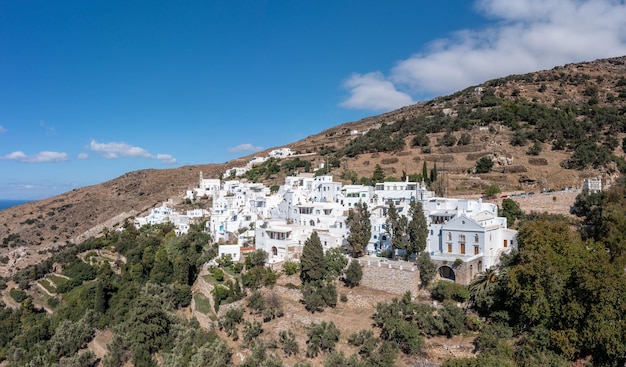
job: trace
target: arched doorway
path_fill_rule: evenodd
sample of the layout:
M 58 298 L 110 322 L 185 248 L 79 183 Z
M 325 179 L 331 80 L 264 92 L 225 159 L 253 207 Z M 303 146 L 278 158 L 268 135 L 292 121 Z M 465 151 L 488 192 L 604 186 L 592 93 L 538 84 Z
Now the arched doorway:
M 272 254 L 273 256 L 277 256 L 278 255 L 277 251 L 277 247 L 275 246 L 273 246 L 272 249 Z
M 440 276 L 442 278 L 450 280 L 455 281 L 455 274 L 452 268 L 448 266 L 441 266 L 438 271 Z

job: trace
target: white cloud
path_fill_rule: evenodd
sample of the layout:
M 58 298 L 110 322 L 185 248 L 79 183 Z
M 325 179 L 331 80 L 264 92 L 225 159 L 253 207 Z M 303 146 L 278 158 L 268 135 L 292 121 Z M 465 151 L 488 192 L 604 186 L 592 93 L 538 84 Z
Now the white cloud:
M 165 164 L 173 164 L 177 162 L 176 158 L 168 154 L 161 154 L 153 155 L 146 150 L 140 147 L 132 146 L 126 143 L 122 142 L 99 143 L 95 140 L 92 140 L 87 148 L 100 154 L 107 159 L 113 159 L 123 157 L 134 157 L 132 158 L 140 157 L 159 160 Z
M 80 153 L 77 155 L 77 159 L 82 160 L 89 158 L 89 155 L 86 153 Z
M 16 151 L 9 154 L 2 156 L 0 156 L 0 160 L 12 160 L 20 162 L 29 163 L 34 163 L 55 162 L 68 160 L 68 156 L 67 153 L 61 152 L 47 151 L 43 151 L 31 156 L 26 155 L 23 151 Z
M 8 132 L 7 131 L 7 129 L 1 125 L 0 126 L 0 134 Z
M 102 154 L 105 158 L 112 159 L 122 157 L 138 157 L 153 158 L 151 154 L 143 148 L 137 147 L 132 146 L 123 142 L 99 143 L 95 140 L 91 140 L 89 147 L 89 149 L 95 152 Z
M 264 148 L 259 146 L 255 146 L 251 144 L 247 143 L 243 144 L 241 144 L 237 146 L 226 149 L 230 152 L 243 152 L 245 151 L 256 152 L 264 150 Z
M 157 154 L 156 159 L 157 159 L 161 161 L 161 163 L 168 164 L 173 164 L 177 163 L 177 159 L 172 156 L 168 154 Z
M 364 74 L 355 74 L 343 83 L 344 88 L 349 89 L 352 95 L 340 105 L 350 108 L 377 110 L 388 110 L 397 108 L 408 105 L 413 103 L 411 96 L 396 89 L 392 82 L 388 81 L 380 72 L 375 72 Z
M 626 5 L 623 1 L 605 0 L 555 0 L 551 1 L 537 0 L 479 0 L 475 2 L 477 10 L 493 20 L 491 27 L 475 30 L 460 30 L 448 38 L 435 40 L 423 51 L 397 63 L 386 77 L 379 73 L 373 73 L 381 83 L 392 83 L 384 88 L 378 89 L 378 93 L 364 93 L 361 84 L 346 85 L 350 90 L 350 97 L 340 105 L 347 107 L 372 109 L 381 98 L 397 96 L 399 89 L 417 98 L 429 98 L 436 95 L 451 93 L 493 78 L 551 68 L 555 66 L 573 62 L 590 61 L 600 58 L 620 56 L 626 54 Z

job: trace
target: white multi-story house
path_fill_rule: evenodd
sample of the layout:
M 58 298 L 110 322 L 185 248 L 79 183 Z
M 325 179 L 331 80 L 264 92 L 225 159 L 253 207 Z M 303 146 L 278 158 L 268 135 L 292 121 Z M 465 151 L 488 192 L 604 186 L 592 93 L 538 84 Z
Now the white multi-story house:
M 287 220 L 267 220 L 263 221 L 257 221 L 255 228 L 256 249 L 264 249 L 268 254 L 268 262 L 271 264 L 293 259 L 299 259 L 304 243 L 310 236 L 310 231 L 304 226 L 287 223 Z
M 185 196 L 186 199 L 194 200 L 198 198 L 205 197 L 216 197 L 219 190 L 220 190 L 221 184 L 220 179 L 204 179 L 202 171 L 200 172 L 199 179 L 199 186 L 191 190 L 187 190 Z
M 376 183 L 374 194 L 378 204 L 383 205 L 389 205 L 392 201 L 396 207 L 409 205 L 411 201 L 424 201 L 429 199 L 433 193 L 427 189 L 423 183 L 403 181 L 397 182 L 390 182 Z
M 424 203 L 424 209 L 429 229 L 426 251 L 430 253 L 432 259 L 439 264 L 439 275 L 443 278 L 469 283 L 475 275 L 497 264 L 502 253 L 508 252 L 517 246 L 516 239 L 517 232 L 507 228 L 507 222 L 505 217 L 498 217 L 497 206 L 492 203 L 484 203 L 480 200 L 469 200 L 442 198 L 433 198 Z
M 332 176 L 325 175 L 327 176 L 319 176 L 314 178 L 314 185 L 313 192 L 311 193 L 313 202 L 317 202 L 336 203 L 340 201 L 342 183 L 338 182 L 334 182 Z

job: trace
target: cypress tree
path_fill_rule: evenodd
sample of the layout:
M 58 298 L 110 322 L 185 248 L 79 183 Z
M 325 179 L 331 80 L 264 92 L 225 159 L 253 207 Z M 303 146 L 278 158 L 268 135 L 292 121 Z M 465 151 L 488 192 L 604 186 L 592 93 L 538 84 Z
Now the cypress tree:
M 345 280 L 346 285 L 352 288 L 359 285 L 363 275 L 362 267 L 357 261 L 353 259 L 350 263 L 346 271 Z
M 408 226 L 409 243 L 407 247 L 407 256 L 413 253 L 417 253 L 418 254 L 425 251 L 428 233 L 428 228 L 422 205 L 420 202 L 415 201 L 410 204 L 411 221 Z
M 301 270 L 300 277 L 303 284 L 320 281 L 324 278 L 325 269 L 324 254 L 320 239 L 317 233 L 313 232 L 309 238 L 305 242 L 301 258 Z

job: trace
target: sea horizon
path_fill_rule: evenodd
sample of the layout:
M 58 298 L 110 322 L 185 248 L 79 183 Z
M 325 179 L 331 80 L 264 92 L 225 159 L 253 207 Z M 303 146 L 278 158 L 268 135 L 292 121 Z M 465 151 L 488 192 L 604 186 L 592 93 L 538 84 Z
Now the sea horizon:
M 34 201 L 35 200 L 15 199 L 0 199 L 0 210 L 8 209 L 8 208 L 19 205 L 27 203 Z

